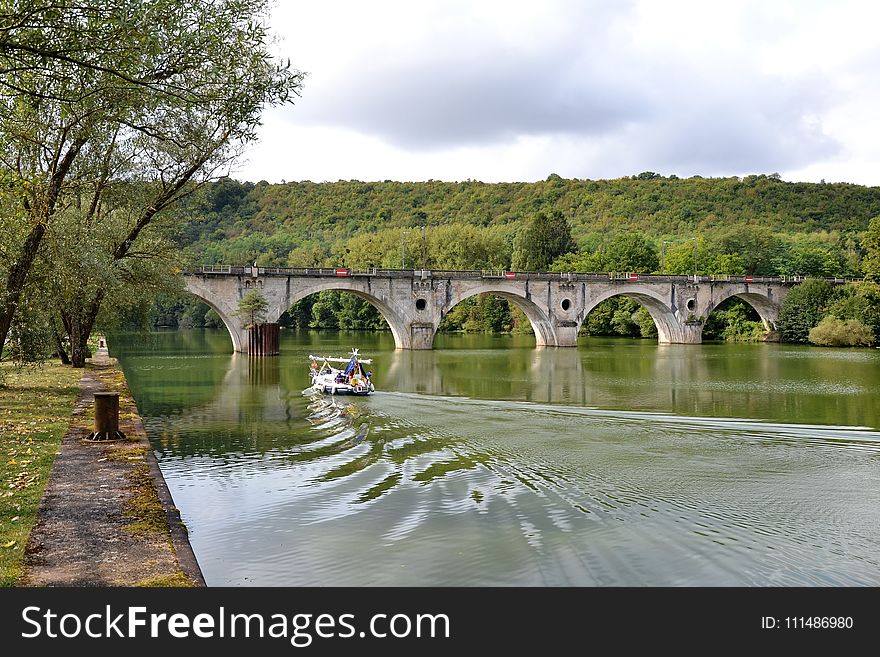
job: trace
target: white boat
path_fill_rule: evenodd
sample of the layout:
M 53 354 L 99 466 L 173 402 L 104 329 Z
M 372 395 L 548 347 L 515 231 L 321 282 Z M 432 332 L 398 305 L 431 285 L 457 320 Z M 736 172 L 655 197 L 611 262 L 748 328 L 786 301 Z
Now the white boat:
M 312 388 L 320 392 L 332 394 L 344 394 L 367 395 L 375 391 L 371 380 L 372 372 L 363 367 L 372 364 L 372 359 L 361 359 L 357 349 L 353 349 L 350 357 L 309 356 L 310 362 L 310 376 L 312 383 Z M 345 363 L 345 367 L 334 367 L 331 363 Z

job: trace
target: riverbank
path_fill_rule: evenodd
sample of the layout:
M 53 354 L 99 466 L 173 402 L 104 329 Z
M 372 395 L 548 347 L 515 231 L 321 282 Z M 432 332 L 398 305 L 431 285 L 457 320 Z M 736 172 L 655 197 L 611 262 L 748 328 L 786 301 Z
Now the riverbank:
M 149 445 L 143 425 L 121 370 L 104 349 L 100 349 L 81 373 L 78 396 L 69 417 L 69 426 L 60 443 L 24 553 L 20 574 L 4 583 L 28 586 L 202 586 L 204 582 L 181 521 Z M 84 442 L 94 423 L 94 393 L 99 391 L 120 393 L 120 428 L 128 440 L 105 444 Z
M 9 362 L 0 363 L 0 587 L 15 585 L 21 575 L 25 545 L 37 516 L 37 512 L 62 438 L 70 424 L 70 415 L 78 394 L 81 372 L 55 362 L 47 363 L 38 368 L 17 369 Z

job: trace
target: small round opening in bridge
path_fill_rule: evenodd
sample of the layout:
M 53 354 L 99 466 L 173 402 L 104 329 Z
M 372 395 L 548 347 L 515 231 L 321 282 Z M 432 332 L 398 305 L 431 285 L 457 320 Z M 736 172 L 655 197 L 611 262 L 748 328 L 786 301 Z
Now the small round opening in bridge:
M 416 307 L 417 310 L 421 311 L 425 309 L 427 305 L 426 299 L 420 298 L 418 299 L 417 299 L 415 303 Z
M 566 298 L 561 301 L 561 306 L 564 311 L 568 311 L 570 309 L 571 305 L 571 300 Z
M 686 305 L 688 311 L 694 311 L 696 307 L 696 300 L 695 298 L 691 298 L 687 300 Z

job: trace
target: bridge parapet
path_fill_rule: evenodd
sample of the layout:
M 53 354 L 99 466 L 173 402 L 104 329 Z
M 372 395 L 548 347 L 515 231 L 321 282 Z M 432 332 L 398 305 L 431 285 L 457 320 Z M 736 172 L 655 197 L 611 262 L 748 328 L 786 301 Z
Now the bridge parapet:
M 278 276 L 341 277 L 381 277 L 422 280 L 429 278 L 469 280 L 475 278 L 517 280 L 560 281 L 574 282 L 587 281 L 628 281 L 680 283 L 692 282 L 767 283 L 795 285 L 805 281 L 805 276 L 787 276 L 775 277 L 736 275 L 696 275 L 649 274 L 634 272 L 543 272 L 492 270 L 461 270 L 366 268 L 332 267 L 263 267 L 220 265 L 205 265 L 182 273 L 186 275 L 218 275 L 265 276 L 274 277 Z M 847 278 L 824 279 L 833 284 L 843 284 L 857 280 Z

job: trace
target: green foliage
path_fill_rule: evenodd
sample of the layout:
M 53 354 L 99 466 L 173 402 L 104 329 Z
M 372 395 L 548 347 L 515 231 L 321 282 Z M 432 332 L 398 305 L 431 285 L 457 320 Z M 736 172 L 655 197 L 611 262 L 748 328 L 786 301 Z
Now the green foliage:
M 785 341 L 804 342 L 834 346 L 851 346 L 872 344 L 880 332 L 880 284 L 867 281 L 850 283 L 843 286 L 833 287 L 825 281 L 809 280 L 792 289 L 782 306 L 779 321 L 780 334 Z M 846 330 L 851 330 L 851 337 L 846 337 Z M 817 333 L 811 330 L 820 328 Z
M 24 291 L 19 303 L 19 311 L 14 318 L 3 355 L 3 359 L 11 360 L 19 366 L 42 363 L 55 353 L 56 347 L 53 331 L 53 308 L 48 298 L 41 289 L 32 286 Z
M 241 145 L 254 139 L 264 107 L 284 103 L 299 92 L 303 74 L 273 60 L 267 0 L 142 0 L 134 9 L 130 0 L 60 0 L 52 3 L 6 3 L 0 14 L 0 177 L 12 212 L 0 211 L 0 237 L 13 237 L 0 289 L 0 353 L 4 345 L 27 285 L 40 285 L 48 296 L 54 295 L 70 342 L 73 365 L 82 367 L 88 338 L 107 298 L 117 295 L 119 280 L 149 290 L 156 270 L 150 227 L 164 220 L 178 201 L 236 156 Z M 54 251 L 64 259 L 59 268 L 65 274 L 79 272 L 83 277 L 59 275 L 41 280 L 33 272 L 45 238 L 52 238 Z M 230 204 L 235 196 L 215 188 L 215 206 Z M 8 227 L 9 222 L 20 222 L 23 228 Z
M 781 307 L 778 322 L 778 328 L 783 341 L 803 343 L 807 342 L 809 331 L 819 323 L 825 314 L 827 306 L 832 297 L 833 289 L 828 282 L 815 279 L 809 279 L 803 283 L 791 289 Z
M 638 326 L 641 337 L 648 338 L 655 338 L 659 335 L 654 321 L 648 310 L 642 305 L 636 312 L 633 317 Z
M 585 249 L 578 253 L 569 253 L 555 259 L 549 268 L 550 271 L 605 272 L 652 272 L 657 270 L 659 266 L 658 250 L 656 244 L 644 235 L 633 233 L 625 233 L 610 237 L 607 241 L 600 243 L 596 249 L 591 251 Z
M 374 306 L 365 300 L 353 294 L 333 291 L 323 291 L 296 304 L 288 315 L 291 319 L 291 324 L 299 328 L 330 329 L 361 330 L 375 330 L 388 329 L 387 324 Z M 306 314 L 310 308 L 310 315 Z
M 786 276 L 834 277 L 853 273 L 848 270 L 844 252 L 831 236 L 821 233 L 793 236 L 784 241 L 777 254 L 774 258 L 774 264 L 771 269 L 774 273 Z
M 311 317 L 308 325 L 310 328 L 323 329 L 340 329 L 339 316 L 341 312 L 341 303 L 338 295 L 331 292 L 323 292 L 318 294 L 319 298 L 312 306 L 311 311 Z
M 872 218 L 869 224 L 868 229 L 862 240 L 862 246 L 865 252 L 862 262 L 862 268 L 865 279 L 876 281 L 880 281 L 880 216 Z
M 613 297 L 598 304 L 587 316 L 582 324 L 581 331 L 587 335 L 595 336 L 610 335 L 616 334 L 612 325 L 613 319 L 617 310 L 618 302 L 618 297 Z
M 771 275 L 775 273 L 773 264 L 782 249 L 782 241 L 776 233 L 768 227 L 762 226 L 737 225 L 720 231 L 714 238 L 715 248 L 719 254 L 731 254 L 739 256 L 742 260 L 745 274 L 764 275 Z
M 322 261 L 327 266 L 341 264 L 356 268 L 401 268 L 403 256 L 407 269 L 418 269 L 422 267 L 423 251 L 427 256 L 424 267 L 432 269 L 502 269 L 510 266 L 510 233 L 502 227 L 487 228 L 457 223 L 429 228 L 425 231 L 410 229 L 392 229 L 360 234 L 333 246 L 333 255 Z M 293 251 L 288 259 L 292 266 L 310 266 L 299 261 L 294 264 Z
M 766 333 L 763 323 L 754 308 L 743 300 L 736 297 L 731 297 L 712 312 L 706 320 L 702 334 L 704 340 L 718 340 L 736 342 L 751 342 L 763 340 Z
M 649 312 L 635 300 L 622 296 L 616 296 L 605 300 L 599 304 L 589 313 L 584 322 L 581 329 L 586 335 L 599 336 L 620 336 L 653 338 L 657 336 L 656 326 Z
M 484 294 L 468 298 L 455 306 L 442 320 L 439 330 L 444 332 L 499 333 L 513 332 L 517 327 L 531 332 L 531 325 L 520 310 L 516 322 L 514 318 L 515 306 L 502 299 L 489 294 Z
M 260 323 L 265 322 L 268 308 L 268 302 L 259 290 L 254 289 L 243 296 L 239 301 L 238 308 L 232 315 L 240 319 L 243 328 L 250 328 Z
M 551 212 L 542 211 L 532 216 L 520 230 L 516 237 L 512 259 L 512 268 L 521 271 L 546 271 L 555 259 L 575 250 L 576 246 L 572 238 L 569 223 L 561 211 L 556 210 Z
M 834 297 L 827 309 L 827 315 L 842 319 L 850 319 L 857 320 L 870 328 L 875 336 L 880 336 L 880 284 L 872 282 L 865 281 L 847 284 L 841 287 L 835 288 Z
M 313 314 L 313 307 L 317 300 L 319 295 L 310 295 L 296 303 L 281 316 L 279 323 L 283 326 L 300 330 L 309 328 Z
M 858 320 L 852 319 L 842 320 L 832 316 L 827 316 L 815 327 L 810 330 L 808 338 L 810 343 L 825 346 L 871 346 L 875 341 L 873 330 Z
M 137 303 L 127 304 L 122 310 L 116 325 L 127 330 L 146 330 L 157 327 L 200 328 L 207 327 L 214 328 L 223 327 L 223 323 L 215 311 L 198 299 L 188 294 L 160 292 L 151 299 L 144 297 L 140 298 Z
M 201 326 L 208 328 L 220 328 L 224 327 L 223 321 L 217 313 L 212 309 L 205 306 L 206 310 L 203 315 L 204 322 Z M 199 326 L 199 324 L 194 324 L 194 326 Z
M 591 255 L 605 250 L 613 237 L 631 232 L 646 236 L 659 249 L 661 239 L 674 242 L 666 246 L 667 273 L 693 273 L 693 236 L 699 236 L 698 267 L 701 274 L 771 274 L 781 262 L 779 250 L 798 236 L 819 234 L 821 244 L 844 256 L 847 272 L 857 263 L 859 250 L 856 238 L 867 228 L 869 219 L 880 214 L 880 188 L 845 184 L 788 183 L 765 176 L 678 179 L 659 177 L 597 181 L 554 178 L 534 183 L 431 182 L 374 182 L 342 181 L 331 183 L 298 182 L 279 185 L 224 182 L 224 195 L 193 198 L 187 212 L 198 221 L 178 237 L 180 245 L 190 248 L 194 262 L 244 264 L 261 257 L 260 264 L 284 266 L 338 265 L 346 242 L 356 235 L 390 233 L 379 249 L 385 266 L 399 267 L 401 231 L 406 230 L 406 258 L 408 267 L 421 267 L 421 220 L 414 212 L 422 213 L 428 226 L 429 259 L 441 268 L 446 249 L 431 234 L 442 226 L 494 228 L 501 239 L 488 251 L 507 254 L 505 266 L 510 266 L 513 237 L 526 220 L 539 213 L 563 212 L 581 252 Z M 484 254 L 471 263 L 467 258 L 452 257 L 466 268 L 480 268 L 478 261 L 488 259 Z M 603 272 L 599 263 L 565 269 Z M 349 245 L 352 254 L 361 250 Z
M 652 272 L 658 269 L 659 261 L 656 244 L 643 235 L 634 233 L 627 233 L 612 237 L 600 259 L 601 265 L 600 269 L 604 271 L 633 272 Z

